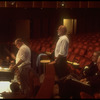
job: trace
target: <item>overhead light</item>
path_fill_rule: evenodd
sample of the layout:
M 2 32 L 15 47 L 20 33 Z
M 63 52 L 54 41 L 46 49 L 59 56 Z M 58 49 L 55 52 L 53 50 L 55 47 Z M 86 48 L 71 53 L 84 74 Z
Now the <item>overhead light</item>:
M 66 5 L 63 3 L 60 5 L 63 7 Z
M 63 1 L 61 1 L 61 6 L 62 8 L 65 7 L 65 2 Z

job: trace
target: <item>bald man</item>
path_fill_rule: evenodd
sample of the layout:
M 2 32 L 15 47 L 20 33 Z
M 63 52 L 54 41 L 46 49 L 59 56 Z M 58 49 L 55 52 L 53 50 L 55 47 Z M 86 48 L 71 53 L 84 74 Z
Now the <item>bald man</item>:
M 54 64 L 55 66 L 55 70 L 57 78 L 60 79 L 67 75 L 68 73 L 69 75 L 69 70 L 67 69 L 68 67 L 67 66 L 67 62 L 65 61 L 67 61 L 66 57 L 67 59 L 69 44 L 69 40 L 67 36 L 67 28 L 63 25 L 61 25 L 59 26 L 57 31 L 59 32 L 57 33 L 59 37 L 58 41 L 57 41 L 54 53 L 55 57 L 55 61 L 54 61 L 49 64 Z

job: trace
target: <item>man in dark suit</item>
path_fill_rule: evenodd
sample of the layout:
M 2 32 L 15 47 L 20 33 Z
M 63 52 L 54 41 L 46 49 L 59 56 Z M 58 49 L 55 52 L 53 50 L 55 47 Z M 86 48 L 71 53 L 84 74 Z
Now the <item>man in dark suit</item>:
M 97 62 L 97 66 L 98 70 L 96 71 L 94 75 L 87 77 L 83 79 L 79 80 L 76 79 L 71 76 L 72 77 L 67 77 L 65 81 L 64 79 L 63 81 L 59 83 L 60 91 L 59 96 L 60 94 L 61 98 L 71 98 L 69 97 L 74 98 L 80 98 L 80 92 L 83 91 L 91 95 L 92 95 L 96 92 L 99 92 L 100 90 L 100 56 L 99 54 Z
M 96 73 L 98 69 L 97 65 L 97 61 L 99 54 L 100 56 L 100 51 L 96 51 L 95 53 L 94 51 L 92 58 L 92 62 L 87 66 L 85 66 L 82 72 L 82 76 L 83 78 L 87 77 L 92 76 Z

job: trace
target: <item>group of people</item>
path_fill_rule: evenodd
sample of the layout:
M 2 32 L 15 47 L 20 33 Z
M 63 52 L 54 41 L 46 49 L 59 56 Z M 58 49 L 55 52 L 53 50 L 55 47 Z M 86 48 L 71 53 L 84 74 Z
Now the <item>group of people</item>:
M 100 81 L 100 51 L 98 51 L 94 52 L 92 58 L 92 63 L 91 61 L 90 65 L 84 67 L 82 71 L 81 72 L 80 76 L 78 75 L 79 76 L 75 75 L 78 77 L 73 76 L 72 72 L 71 74 L 69 68 L 67 65 L 67 59 L 69 44 L 69 39 L 67 35 L 67 28 L 63 25 L 62 25 L 58 27 L 58 34 L 59 38 L 56 44 L 56 45 L 55 49 L 53 53 L 54 53 L 54 61 L 52 61 L 48 64 L 54 64 L 56 75 L 58 83 L 57 83 L 59 86 L 59 96 L 62 98 L 81 98 L 80 96 L 80 92 L 83 91 L 92 95 L 97 92 L 100 92 L 100 85 L 99 87 Z
M 71 97 L 76 98 L 80 98 L 80 91 L 84 91 L 90 93 L 88 94 L 93 94 L 95 92 L 100 90 L 99 88 L 100 80 L 100 52 L 95 52 L 93 53 L 92 62 L 88 67 L 88 70 L 84 70 L 86 69 L 85 67 L 83 71 L 82 72 L 82 78 L 81 76 L 80 80 L 75 77 L 73 77 L 70 73 L 69 67 L 67 65 L 67 59 L 69 44 L 69 39 L 67 35 L 67 29 L 64 25 L 60 25 L 57 31 L 59 38 L 56 44 L 55 49 L 51 54 L 50 54 L 46 56 L 54 55 L 54 57 L 49 64 L 54 64 L 55 71 L 56 75 L 56 79 L 57 79 L 60 91 L 59 94 L 61 98 L 69 98 Z M 33 94 L 34 91 L 31 89 L 33 89 L 30 83 L 32 83 L 29 77 L 30 77 L 30 72 L 34 72 L 31 70 L 33 70 L 31 66 L 31 51 L 30 49 L 24 42 L 21 38 L 17 38 L 14 43 L 17 48 L 19 49 L 15 58 L 14 55 L 10 55 L 14 57 L 15 59 L 15 64 L 10 67 L 10 68 L 14 73 L 14 82 L 18 82 L 20 84 L 23 94 L 27 95 L 27 97 L 30 97 L 30 94 Z M 85 83 L 87 84 L 82 84 Z
M 15 84 L 15 83 L 20 85 L 21 89 L 21 93 L 25 95 L 26 98 L 28 98 L 32 96 L 33 94 L 34 96 L 34 88 L 33 90 L 34 86 L 34 83 L 32 79 L 31 80 L 32 72 L 34 75 L 33 70 L 31 67 L 31 51 L 30 49 L 24 42 L 21 38 L 18 38 L 14 41 L 14 45 L 18 48 L 18 52 L 17 52 L 16 56 L 12 53 L 11 52 L 11 56 L 14 60 L 15 62 L 15 64 L 12 60 L 9 66 L 9 70 L 10 69 L 13 74 L 14 72 L 14 79 L 11 80 L 11 83 L 14 84 Z M 33 82 L 33 86 L 32 83 L 29 81 L 32 81 Z M 9 60 L 7 56 L 7 61 Z M 13 87 L 14 89 L 17 87 Z
M 67 30 L 65 26 L 61 25 L 58 29 L 59 40 L 57 42 L 54 53 L 55 55 L 55 60 L 52 62 L 48 64 L 54 64 L 56 74 L 58 78 L 59 92 L 59 96 L 62 98 L 81 98 L 80 96 L 80 92 L 83 91 L 92 95 L 97 92 L 100 92 L 100 85 L 99 87 L 100 81 L 100 51 L 98 51 L 94 52 L 92 58 L 92 63 L 91 61 L 90 65 L 84 67 L 82 71 L 81 72 L 80 76 L 78 75 L 79 76 L 75 75 L 78 77 L 73 76 L 72 72 L 71 74 L 69 68 L 67 65 L 67 58 L 69 42 L 68 38 L 66 34 L 67 34 Z

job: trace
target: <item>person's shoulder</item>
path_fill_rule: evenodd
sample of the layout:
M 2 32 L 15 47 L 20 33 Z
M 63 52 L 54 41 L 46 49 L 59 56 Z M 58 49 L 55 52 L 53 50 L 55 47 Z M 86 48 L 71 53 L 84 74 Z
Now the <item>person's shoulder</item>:
M 62 40 L 69 41 L 68 37 L 65 35 L 64 35 L 62 39 Z

